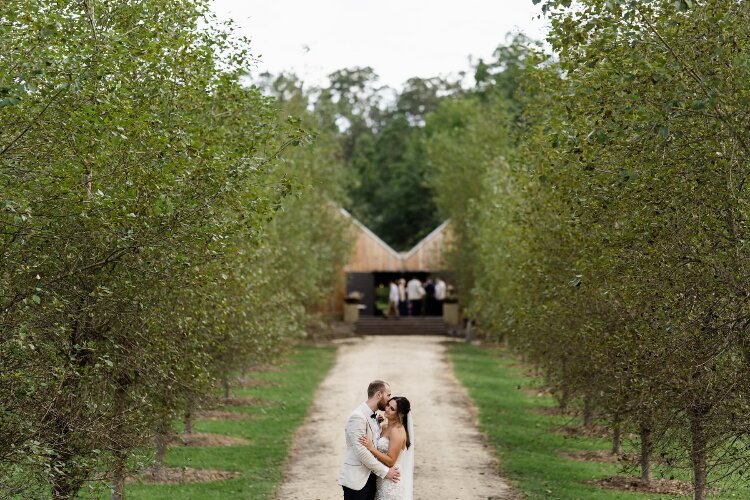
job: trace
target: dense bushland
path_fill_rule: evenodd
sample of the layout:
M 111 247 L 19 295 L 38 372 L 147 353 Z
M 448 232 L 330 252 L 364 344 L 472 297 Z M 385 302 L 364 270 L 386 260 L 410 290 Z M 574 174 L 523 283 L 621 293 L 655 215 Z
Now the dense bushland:
M 464 306 L 483 328 L 523 352 L 546 376 L 562 406 L 580 405 L 586 425 L 597 419 L 613 428 L 615 451 L 624 430 L 640 435 L 642 479 L 649 482 L 654 459 L 691 470 L 696 500 L 704 498 L 712 477 L 741 476 L 748 464 L 748 420 L 750 377 L 748 331 L 748 200 L 750 72 L 750 4 L 744 1 L 588 1 L 551 1 L 542 3 L 552 25 L 548 40 L 556 56 L 549 58 L 531 46 L 514 44 L 497 52 L 497 61 L 477 67 L 477 86 L 465 99 L 444 103 L 427 120 L 438 205 L 454 220 L 456 231 L 455 268 L 461 270 Z
M 84 2 L 9 1 L 0 6 L 0 430 L 0 496 L 72 498 L 86 485 L 111 481 L 112 498 L 122 498 L 126 472 L 140 465 L 150 442 L 167 432 L 174 417 L 186 417 L 216 393 L 215 386 L 248 365 L 264 361 L 299 340 L 317 305 L 328 295 L 347 250 L 335 210 L 321 209 L 340 200 L 338 163 L 326 163 L 315 150 L 328 147 L 304 130 L 305 108 L 293 119 L 278 101 L 241 82 L 252 61 L 247 41 L 234 36 L 230 25 L 216 23 L 203 0 Z

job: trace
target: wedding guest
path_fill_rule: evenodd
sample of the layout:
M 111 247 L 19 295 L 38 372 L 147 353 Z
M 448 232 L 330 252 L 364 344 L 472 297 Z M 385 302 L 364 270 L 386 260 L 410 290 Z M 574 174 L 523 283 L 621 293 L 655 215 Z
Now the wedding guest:
M 406 287 L 406 280 L 403 278 L 398 279 L 399 301 L 399 312 L 401 316 L 408 316 L 408 307 Z
M 435 297 L 435 286 L 432 279 L 430 278 L 426 280 L 424 287 L 425 293 L 425 311 L 427 316 L 433 316 L 437 314 L 437 305 Z
M 437 277 L 435 284 L 435 297 L 437 304 L 437 314 L 442 316 L 443 312 L 443 307 L 446 296 L 447 290 L 446 283 L 441 279 L 443 278 Z
M 411 316 L 421 316 L 422 310 L 422 301 L 424 294 L 424 289 L 420 280 L 414 277 L 407 283 L 407 293 L 411 311 Z
M 389 284 L 389 301 L 387 310 L 384 314 L 384 318 L 394 317 L 398 320 L 399 314 L 399 291 L 398 286 L 394 280 L 391 280 Z

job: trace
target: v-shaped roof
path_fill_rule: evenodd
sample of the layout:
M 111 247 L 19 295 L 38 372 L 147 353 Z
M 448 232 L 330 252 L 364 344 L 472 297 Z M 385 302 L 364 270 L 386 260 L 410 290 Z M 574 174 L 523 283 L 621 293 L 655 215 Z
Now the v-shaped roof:
M 449 220 L 445 221 L 425 237 L 407 252 L 397 252 L 389 245 L 342 207 L 341 213 L 353 223 L 360 231 L 355 236 L 354 248 L 348 264 L 345 269 L 350 272 L 360 272 L 437 271 L 444 270 L 443 251 L 450 238 L 446 230 L 449 224 Z

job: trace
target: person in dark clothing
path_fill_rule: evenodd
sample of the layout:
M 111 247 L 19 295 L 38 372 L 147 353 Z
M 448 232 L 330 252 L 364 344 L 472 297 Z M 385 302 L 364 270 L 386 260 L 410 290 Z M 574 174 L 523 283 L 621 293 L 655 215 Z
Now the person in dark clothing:
M 409 307 L 406 290 L 406 282 L 404 278 L 400 278 L 397 283 L 399 292 L 399 310 L 400 316 L 405 317 L 409 315 Z
M 433 316 L 437 315 L 437 302 L 435 296 L 435 285 L 432 279 L 428 279 L 426 282 L 424 287 L 425 291 L 425 314 L 428 316 Z

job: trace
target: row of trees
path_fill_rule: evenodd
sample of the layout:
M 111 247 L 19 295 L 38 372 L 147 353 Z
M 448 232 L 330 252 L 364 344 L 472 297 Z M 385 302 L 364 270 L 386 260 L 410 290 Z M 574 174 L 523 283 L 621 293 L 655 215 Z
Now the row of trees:
M 111 481 L 112 498 L 122 498 L 126 472 L 140 465 L 153 438 L 167 434 L 174 418 L 188 416 L 244 366 L 265 361 L 302 336 L 311 312 L 327 297 L 348 250 L 333 203 L 342 200 L 340 162 L 328 162 L 326 156 L 338 157 L 337 144 L 310 136 L 305 127 L 314 120 L 303 106 L 293 119 L 284 104 L 241 82 L 251 62 L 247 41 L 234 36 L 231 26 L 217 23 L 203 0 L 133 0 L 68 2 L 8 0 L 0 8 L 0 497 L 72 498 L 83 488 Z
M 587 0 L 542 2 L 551 23 L 549 40 L 556 57 L 546 57 L 533 47 L 516 44 L 498 51 L 497 63 L 479 68 L 477 88 L 465 99 L 444 103 L 427 121 L 432 130 L 428 144 L 439 206 L 454 219 L 458 245 L 452 258 L 463 284 L 465 305 L 481 325 L 520 350 L 545 373 L 562 406 L 580 403 L 587 424 L 596 416 L 613 429 L 616 452 L 623 430 L 639 435 L 642 479 L 649 482 L 655 454 L 666 464 L 691 469 L 696 500 L 705 497 L 710 480 L 743 473 L 749 462 L 750 396 L 749 190 L 750 142 L 750 3 L 743 1 Z

